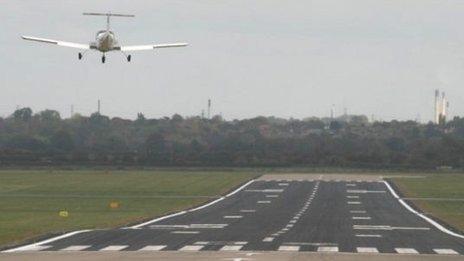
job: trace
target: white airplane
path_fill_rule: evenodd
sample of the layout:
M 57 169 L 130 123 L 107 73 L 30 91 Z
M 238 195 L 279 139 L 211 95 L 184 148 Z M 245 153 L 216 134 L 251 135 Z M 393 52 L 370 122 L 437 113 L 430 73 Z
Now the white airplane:
M 105 13 L 83 13 L 83 15 L 103 16 L 107 16 L 107 25 L 106 30 L 101 30 L 97 32 L 95 42 L 91 42 L 90 44 L 84 44 L 61 41 L 54 40 L 50 39 L 40 38 L 28 36 L 20 36 L 25 40 L 35 41 L 40 42 L 54 44 L 60 46 L 75 48 L 85 50 L 84 53 L 79 52 L 78 55 L 78 59 L 81 60 L 84 54 L 88 50 L 95 50 L 99 51 L 103 53 L 102 58 L 102 63 L 105 63 L 105 53 L 111 51 L 121 51 L 126 57 L 128 62 L 132 61 L 131 60 L 131 55 L 126 55 L 125 51 L 132 51 L 151 50 L 159 48 L 179 47 L 183 47 L 189 45 L 186 43 L 179 43 L 157 44 L 145 45 L 123 46 L 119 45 L 114 34 L 110 29 L 110 16 L 121 17 L 134 17 L 134 15 L 119 14 Z

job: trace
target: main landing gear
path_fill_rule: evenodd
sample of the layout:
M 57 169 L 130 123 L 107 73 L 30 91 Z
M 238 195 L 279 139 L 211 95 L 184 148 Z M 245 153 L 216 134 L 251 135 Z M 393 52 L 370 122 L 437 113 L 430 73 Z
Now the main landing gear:
M 79 52 L 78 54 L 78 58 L 80 61 L 83 57 L 83 54 Z
M 106 59 L 105 55 L 103 55 L 101 60 L 103 64 L 104 62 L 105 64 Z
M 128 55 L 127 57 L 127 61 L 130 62 L 131 60 L 131 55 Z

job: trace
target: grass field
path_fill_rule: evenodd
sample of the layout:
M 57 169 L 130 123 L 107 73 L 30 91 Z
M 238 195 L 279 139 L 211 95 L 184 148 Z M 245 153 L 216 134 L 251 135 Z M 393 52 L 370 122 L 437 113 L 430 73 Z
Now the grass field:
M 26 239 L 49 233 L 54 233 L 87 228 L 103 228 L 114 227 L 198 205 L 222 194 L 256 175 L 249 172 L 152 171 L 0 171 L 0 246 L 15 244 Z M 68 211 L 68 217 L 59 216 L 59 211 Z M 118 202 L 119 208 L 110 207 L 110 202 Z
M 434 175 L 427 175 L 423 178 L 394 178 L 392 179 L 399 188 L 405 197 L 418 198 L 418 199 L 412 200 L 414 204 L 423 210 L 424 212 L 429 213 L 438 218 L 446 222 L 459 230 L 464 231 L 464 174 L 436 174 Z

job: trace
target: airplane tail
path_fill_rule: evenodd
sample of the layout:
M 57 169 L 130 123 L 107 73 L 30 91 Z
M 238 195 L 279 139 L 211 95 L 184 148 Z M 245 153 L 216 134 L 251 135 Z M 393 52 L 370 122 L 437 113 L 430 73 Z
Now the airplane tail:
M 107 18 L 107 31 L 109 31 L 110 27 L 110 18 L 111 16 L 120 17 L 135 17 L 135 15 L 127 14 L 119 14 L 109 13 L 100 13 L 86 12 L 82 14 L 84 15 L 95 16 L 106 16 Z

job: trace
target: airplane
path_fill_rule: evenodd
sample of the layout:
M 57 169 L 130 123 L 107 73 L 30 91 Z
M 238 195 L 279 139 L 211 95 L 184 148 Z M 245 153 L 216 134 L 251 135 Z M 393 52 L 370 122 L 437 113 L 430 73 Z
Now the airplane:
M 101 30 L 97 32 L 95 41 L 88 44 L 84 44 L 41 38 L 29 36 L 20 36 L 25 40 L 54 44 L 60 46 L 80 49 L 85 50 L 83 53 L 79 52 L 77 57 L 80 61 L 87 50 L 96 50 L 102 52 L 102 56 L 101 60 L 103 64 L 106 61 L 105 54 L 111 51 L 121 51 L 129 63 L 131 60 L 131 55 L 126 55 L 125 51 L 134 51 L 151 50 L 161 48 L 180 47 L 184 47 L 188 45 L 187 43 L 177 43 L 157 44 L 143 45 L 121 46 L 116 39 L 114 32 L 110 30 L 110 17 L 135 17 L 134 15 L 106 13 L 83 13 L 83 15 L 94 16 L 106 16 L 107 18 L 106 30 Z

